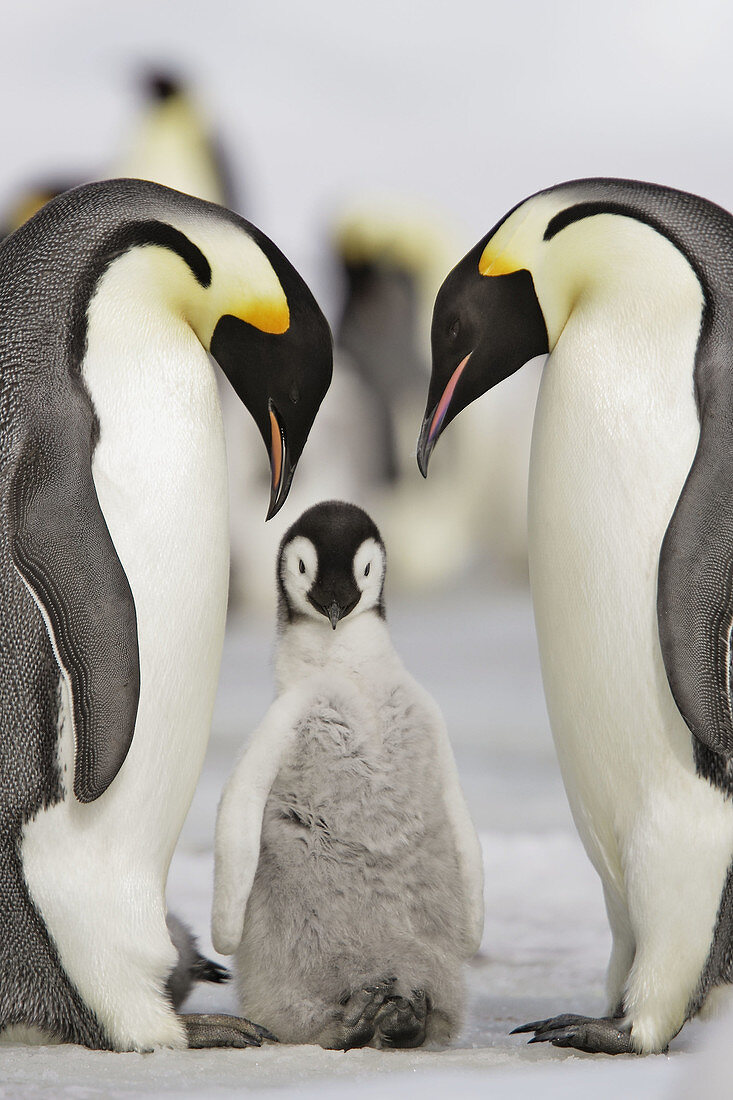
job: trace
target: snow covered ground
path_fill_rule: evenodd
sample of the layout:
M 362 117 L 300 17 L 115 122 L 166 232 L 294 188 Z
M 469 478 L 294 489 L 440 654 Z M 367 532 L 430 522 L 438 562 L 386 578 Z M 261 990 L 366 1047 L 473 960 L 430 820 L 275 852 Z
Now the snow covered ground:
M 389 620 L 394 640 L 410 669 L 434 693 L 446 715 L 471 808 L 481 832 L 486 868 L 486 928 L 482 949 L 469 970 L 470 1006 L 463 1031 L 448 1050 L 327 1052 L 315 1047 L 265 1046 L 244 1051 L 158 1052 L 148 1055 L 92 1053 L 75 1047 L 3 1047 L 0 1052 L 0 1098 L 210 1096 L 381 1097 L 440 1097 L 452 1091 L 467 1097 L 616 1098 L 619 1094 L 654 1099 L 673 1095 L 685 1084 L 704 1025 L 692 1025 L 674 1042 L 671 1054 L 646 1059 L 590 1057 L 534 1045 L 508 1034 L 515 1025 L 563 1010 L 597 1013 L 602 1007 L 603 978 L 609 940 L 599 885 L 573 830 L 556 765 L 542 697 L 529 599 L 525 592 L 494 591 L 477 581 L 423 602 L 388 601 Z M 270 703 L 271 623 L 250 621 L 229 630 L 212 739 L 202 778 L 173 863 L 169 885 L 169 905 L 194 926 L 204 950 L 213 955 L 209 934 L 213 823 L 219 793 L 243 737 Z M 225 987 L 199 988 L 186 1007 L 191 1011 L 236 1011 L 232 991 Z

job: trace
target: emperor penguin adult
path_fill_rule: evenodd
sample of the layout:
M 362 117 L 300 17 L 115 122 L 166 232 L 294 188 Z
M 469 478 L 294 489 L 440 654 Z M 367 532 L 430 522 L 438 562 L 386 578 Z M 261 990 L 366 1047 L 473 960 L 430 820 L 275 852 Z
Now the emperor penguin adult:
M 247 209 L 239 179 L 233 170 L 211 123 L 196 93 L 187 80 L 166 69 L 155 69 L 140 74 L 139 87 L 141 110 L 127 140 L 111 167 L 110 175 L 147 179 L 238 211 Z
M 462 963 L 478 950 L 483 924 L 483 866 L 479 843 L 463 798 L 445 725 L 433 699 L 408 674 L 390 642 L 384 608 L 385 547 L 369 514 L 354 505 L 331 500 L 307 509 L 284 535 L 278 556 L 279 633 L 276 660 L 277 696 L 242 755 L 223 793 L 217 818 L 213 942 L 222 953 L 235 955 L 240 1004 L 285 1041 L 342 1049 L 359 1046 L 414 1047 L 426 1040 L 445 1041 L 458 1030 L 463 1004 Z
M 733 395 L 733 218 L 720 207 L 687 193 L 629 180 L 593 179 L 565 183 L 532 196 L 509 212 L 448 275 L 436 299 L 432 327 L 433 371 L 417 456 L 423 474 L 438 435 L 462 408 L 531 359 L 547 352 L 533 429 L 529 498 L 530 573 L 546 698 L 564 782 L 578 831 L 602 882 L 613 943 L 607 978 L 608 1016 L 599 1020 L 566 1014 L 517 1029 L 535 1032 L 533 1040 L 607 1053 L 663 1051 L 688 1019 L 713 1002 L 733 979 L 733 725 L 730 676 L 730 642 L 733 613 L 733 467 L 730 412 Z
M 263 1032 L 237 1018 L 176 1015 L 165 987 L 178 957 L 166 927 L 164 891 L 169 862 L 196 783 L 207 742 L 225 624 L 228 572 L 226 464 L 218 394 L 209 351 L 255 419 L 269 452 L 272 470 L 269 515 L 280 509 L 331 374 L 331 341 L 327 323 L 296 270 L 262 232 L 226 210 L 149 182 L 118 180 L 89 185 L 57 197 L 0 246 L 0 405 L 0 591 L 2 600 L 0 694 L 3 736 L 0 745 L 0 1029 L 6 1034 L 20 1024 L 62 1041 L 118 1050 L 259 1043 Z

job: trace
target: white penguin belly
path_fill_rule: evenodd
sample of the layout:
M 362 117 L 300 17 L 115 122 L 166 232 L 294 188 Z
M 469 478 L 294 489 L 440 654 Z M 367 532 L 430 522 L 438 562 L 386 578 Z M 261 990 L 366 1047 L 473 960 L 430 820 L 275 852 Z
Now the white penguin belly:
M 701 290 L 687 264 L 671 245 L 659 239 L 678 282 L 663 317 L 655 313 L 648 293 L 628 279 L 618 301 L 578 306 L 546 366 L 535 419 L 530 476 L 530 569 L 547 704 L 567 792 L 579 832 L 608 892 L 628 899 L 630 874 L 647 874 L 647 890 L 670 872 L 662 848 L 676 848 L 681 868 L 686 860 L 681 846 L 697 847 L 699 861 L 709 861 L 704 907 L 710 934 L 733 845 L 733 812 L 718 792 L 695 774 L 690 733 L 673 700 L 663 665 L 656 620 L 657 567 L 662 540 L 694 456 L 699 434 L 692 373 L 702 307 Z M 649 848 L 648 866 L 643 870 L 642 848 Z
M 140 830 L 147 850 L 155 836 L 161 850 L 155 856 L 167 866 L 197 781 L 207 743 L 224 633 L 228 576 L 227 488 L 223 434 L 213 371 L 198 347 L 202 379 L 187 380 L 189 402 L 150 394 L 144 410 L 130 409 L 115 417 L 114 431 L 104 408 L 95 400 L 103 431 L 93 460 L 93 474 L 100 504 L 135 599 L 140 657 L 140 701 L 132 746 L 120 773 L 119 800 L 134 821 L 145 820 Z
M 71 979 L 120 1047 L 182 1042 L 182 1028 L 159 991 L 176 958 L 164 924 L 164 890 L 169 862 L 198 778 L 208 738 L 225 624 L 228 575 L 227 487 L 224 442 L 217 391 L 211 363 L 191 331 L 180 324 L 163 329 L 118 309 L 112 319 L 107 311 L 108 296 L 100 292 L 92 304 L 83 377 L 99 419 L 100 435 L 91 466 L 100 505 L 131 588 L 136 606 L 140 665 L 140 699 L 133 741 L 124 764 L 107 791 L 96 802 L 82 806 L 71 794 L 74 752 L 66 683 L 59 751 L 66 772 L 67 800 L 42 812 L 25 829 L 23 847 L 25 878 Z M 124 262 L 118 260 L 103 281 L 103 286 Z M 95 326 L 96 311 L 104 312 L 103 324 Z

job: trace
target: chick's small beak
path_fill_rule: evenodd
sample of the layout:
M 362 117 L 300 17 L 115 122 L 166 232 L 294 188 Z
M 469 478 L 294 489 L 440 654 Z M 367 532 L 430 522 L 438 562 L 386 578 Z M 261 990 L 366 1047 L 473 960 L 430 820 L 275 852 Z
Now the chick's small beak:
M 338 622 L 342 616 L 342 609 L 335 599 L 334 599 L 327 609 L 327 613 L 333 629 L 335 630 Z
M 269 506 L 266 520 L 271 519 L 279 510 L 286 500 L 293 478 L 294 468 L 291 464 L 287 449 L 285 431 L 271 400 L 268 405 L 271 434 L 270 453 L 271 475 L 271 492 Z
M 422 425 L 417 448 L 417 458 L 418 466 L 423 477 L 427 478 L 429 460 L 441 431 L 458 382 L 473 352 L 469 352 L 461 361 L 453 372 L 436 406 L 426 414 Z

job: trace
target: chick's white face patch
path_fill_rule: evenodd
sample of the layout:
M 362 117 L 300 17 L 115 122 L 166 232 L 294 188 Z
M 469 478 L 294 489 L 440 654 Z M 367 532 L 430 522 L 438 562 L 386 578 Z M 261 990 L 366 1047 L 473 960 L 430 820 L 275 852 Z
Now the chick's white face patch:
M 312 542 L 303 536 L 296 536 L 284 549 L 281 564 L 281 578 L 283 586 L 293 608 L 299 612 L 312 618 L 320 618 L 319 614 L 308 600 L 307 595 L 316 578 L 318 569 L 318 558 L 316 549 Z
M 368 538 L 359 547 L 354 557 L 353 567 L 355 581 L 362 594 L 360 599 L 353 613 L 372 609 L 379 603 L 384 577 L 386 564 L 384 550 L 374 538 Z

